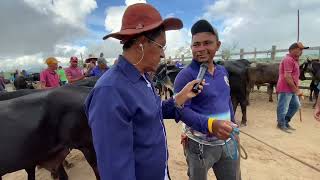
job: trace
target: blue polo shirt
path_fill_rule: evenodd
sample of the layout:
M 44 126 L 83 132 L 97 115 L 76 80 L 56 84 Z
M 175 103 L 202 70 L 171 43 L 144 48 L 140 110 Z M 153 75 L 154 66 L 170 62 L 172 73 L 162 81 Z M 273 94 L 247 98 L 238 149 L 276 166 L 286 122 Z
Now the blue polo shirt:
M 173 98 L 162 102 L 159 96 L 155 93 L 154 88 L 149 79 L 148 74 L 141 75 L 137 69 L 122 56 L 119 56 L 118 63 L 102 75 L 87 98 L 85 105 L 89 124 L 92 130 L 93 142 L 97 157 L 99 172 L 102 180 L 164 180 L 167 172 L 167 161 L 168 157 L 167 152 L 166 136 L 163 122 L 163 118 L 182 119 L 186 119 L 185 123 L 204 133 L 208 132 L 207 125 L 207 120 L 200 121 L 183 118 L 183 110 L 175 108 Z
M 105 71 L 103 71 L 97 66 L 90 72 L 90 76 L 93 76 L 100 77 L 110 68 L 107 67 Z
M 187 116 L 192 118 L 198 121 L 203 121 L 211 117 L 218 120 L 225 120 L 235 122 L 233 109 L 231 101 L 229 81 L 228 80 L 228 74 L 225 68 L 222 66 L 215 64 L 214 74 L 212 76 L 207 70 L 205 77 L 206 83 L 202 92 L 196 97 L 192 99 L 185 104 L 185 112 L 189 112 Z M 194 60 L 192 60 L 191 64 L 184 69 L 180 71 L 175 80 L 174 85 L 174 89 L 175 93 L 180 91 L 189 81 L 196 79 L 198 73 L 200 68 L 200 63 Z M 205 134 L 198 131 L 193 127 L 187 125 L 185 130 L 188 137 L 200 143 L 208 145 L 219 145 L 224 144 L 224 141 L 218 139 L 214 136 Z

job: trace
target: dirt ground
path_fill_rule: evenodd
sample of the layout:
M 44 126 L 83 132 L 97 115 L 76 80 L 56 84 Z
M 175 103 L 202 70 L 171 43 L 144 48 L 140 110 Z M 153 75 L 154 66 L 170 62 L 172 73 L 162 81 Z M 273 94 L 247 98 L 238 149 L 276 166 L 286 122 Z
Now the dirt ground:
M 320 122 L 316 122 L 313 118 L 312 113 L 313 113 L 312 104 L 306 100 L 302 103 L 302 122 L 300 122 L 298 113 L 293 119 L 292 126 L 297 129 L 289 134 L 281 131 L 276 128 L 276 103 L 269 103 L 267 95 L 263 92 L 256 92 L 251 95 L 250 100 L 251 104 L 248 108 L 248 126 L 240 129 L 245 132 L 268 144 L 281 150 L 319 169 L 320 169 Z M 265 145 L 242 133 L 240 136 L 242 145 L 248 153 L 248 160 L 241 160 L 242 180 L 320 180 L 320 172 L 309 167 Z M 169 162 L 170 172 L 173 180 L 187 180 L 187 168 L 182 148 L 180 144 L 180 138 L 181 126 L 170 120 L 166 120 L 166 126 L 169 151 Z M 76 166 L 67 170 L 70 180 L 95 180 L 93 172 L 79 151 L 75 150 L 66 158 Z M 4 180 L 25 180 L 27 176 L 24 171 L 19 171 L 4 176 Z M 41 169 L 36 171 L 37 179 L 44 180 L 51 180 L 50 174 L 45 170 Z M 210 170 L 208 179 L 212 180 L 216 178 Z M 238 110 L 236 116 L 237 120 L 241 120 L 241 115 Z

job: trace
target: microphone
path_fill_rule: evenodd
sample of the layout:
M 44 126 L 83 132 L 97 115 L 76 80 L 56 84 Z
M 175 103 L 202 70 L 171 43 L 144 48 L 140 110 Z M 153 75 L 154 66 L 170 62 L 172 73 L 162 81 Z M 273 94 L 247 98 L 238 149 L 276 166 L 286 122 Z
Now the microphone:
M 199 80 L 200 80 L 200 82 L 194 85 L 193 89 L 191 90 L 195 93 L 198 93 L 199 89 L 199 86 L 202 81 L 203 81 L 204 77 L 205 74 L 208 68 L 208 62 L 203 62 L 200 67 L 200 70 L 199 71 L 196 79 Z

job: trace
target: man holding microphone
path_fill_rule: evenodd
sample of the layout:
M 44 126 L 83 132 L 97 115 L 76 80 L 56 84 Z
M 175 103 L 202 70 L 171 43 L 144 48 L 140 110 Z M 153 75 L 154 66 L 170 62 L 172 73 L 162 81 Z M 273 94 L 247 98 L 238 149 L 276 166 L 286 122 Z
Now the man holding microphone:
M 236 127 L 233 108 L 231 103 L 230 90 L 227 71 L 223 66 L 217 65 L 214 61 L 214 57 L 221 44 L 217 32 L 207 20 L 199 20 L 193 25 L 191 30 L 192 38 L 192 42 L 191 46 L 193 57 L 191 64 L 184 69 L 178 74 L 174 84 L 175 93 L 179 92 L 189 81 L 197 78 L 202 72 L 204 64 L 207 64 L 208 68 L 204 75 L 206 82 L 203 88 L 202 93 L 185 103 L 185 116 L 196 121 L 202 121 L 208 119 L 208 123 L 209 131 L 214 135 L 204 134 L 196 130 L 192 127 L 185 125 L 182 137 L 182 141 L 188 166 L 188 172 L 189 180 L 206 180 L 208 170 L 212 168 L 218 180 L 236 180 L 240 179 L 239 161 L 236 143 L 230 139 L 230 133 L 234 127 Z M 230 157 L 230 154 L 236 154 L 236 157 Z M 228 146 L 230 151 L 226 147 Z

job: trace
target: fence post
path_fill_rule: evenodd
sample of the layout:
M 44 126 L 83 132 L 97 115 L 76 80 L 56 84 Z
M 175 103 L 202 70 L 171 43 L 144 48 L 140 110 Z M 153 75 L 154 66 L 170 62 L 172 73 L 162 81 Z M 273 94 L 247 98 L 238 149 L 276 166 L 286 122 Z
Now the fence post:
M 182 53 L 181 58 L 182 64 L 184 64 L 184 55 Z
M 276 50 L 276 46 L 274 44 L 272 47 L 271 56 L 271 60 L 274 61 L 275 61 Z
M 254 48 L 254 61 L 256 61 L 256 54 L 257 56 L 256 52 L 256 48 Z
M 240 59 L 244 59 L 244 54 L 243 56 L 244 50 L 245 49 L 240 49 Z

